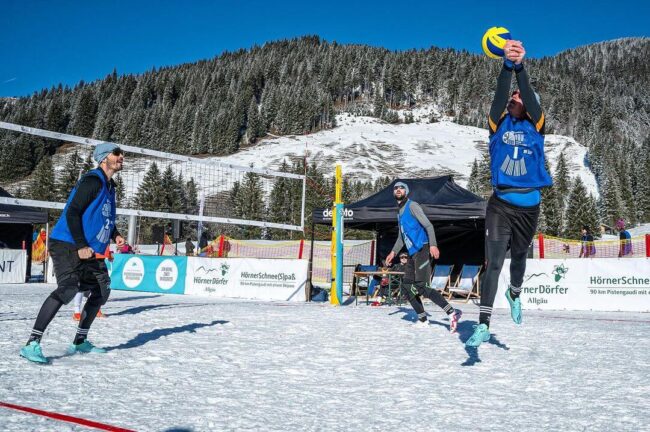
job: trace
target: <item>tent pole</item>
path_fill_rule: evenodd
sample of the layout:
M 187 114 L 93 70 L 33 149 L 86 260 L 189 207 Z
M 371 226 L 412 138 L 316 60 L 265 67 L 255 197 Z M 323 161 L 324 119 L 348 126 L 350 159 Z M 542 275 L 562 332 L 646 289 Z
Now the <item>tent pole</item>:
M 45 253 L 45 257 L 43 265 L 44 277 L 44 283 L 48 283 L 47 277 L 48 273 L 49 261 L 49 211 L 46 226 L 46 236 L 45 245 L 46 249 Z
M 310 252 L 308 267 L 308 281 L 306 285 L 306 300 L 311 301 L 312 276 L 313 264 L 314 242 L 314 221 L 312 216 L 311 227 Z

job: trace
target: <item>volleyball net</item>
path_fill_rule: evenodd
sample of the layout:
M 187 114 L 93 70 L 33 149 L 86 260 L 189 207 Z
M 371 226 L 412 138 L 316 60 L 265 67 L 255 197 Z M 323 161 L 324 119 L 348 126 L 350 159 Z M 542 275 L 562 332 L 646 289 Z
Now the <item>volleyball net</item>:
M 198 158 L 114 143 L 125 152 L 124 168 L 113 177 L 117 185 L 117 214 L 122 217 L 133 216 L 139 218 L 138 225 L 142 233 L 139 237 L 141 243 L 151 242 L 153 237 L 159 237 L 162 244 L 162 236 L 156 236 L 152 226 L 161 225 L 165 233 L 171 233 L 172 220 L 187 221 L 192 227 L 192 235 L 199 236 L 205 224 L 214 224 L 214 231 L 224 226 L 238 226 L 249 230 L 243 231 L 246 235 L 263 238 L 269 230 L 303 231 L 305 211 L 305 175 L 251 166 L 242 166 L 223 162 L 217 158 Z M 91 158 L 95 147 L 104 141 L 8 123 L 0 121 L 0 134 L 10 134 L 4 141 L 10 143 L 22 134 L 36 140 L 57 140 L 63 142 L 52 157 L 52 166 L 55 185 L 66 184 L 65 178 L 72 176 L 73 180 L 64 190 L 56 191 L 46 198 L 29 196 L 30 187 L 38 176 L 34 171 L 28 178 L 2 185 L 11 193 L 20 192 L 20 198 L 2 197 L 0 203 L 61 210 L 77 176 L 95 165 Z M 181 229 L 174 238 L 185 236 Z

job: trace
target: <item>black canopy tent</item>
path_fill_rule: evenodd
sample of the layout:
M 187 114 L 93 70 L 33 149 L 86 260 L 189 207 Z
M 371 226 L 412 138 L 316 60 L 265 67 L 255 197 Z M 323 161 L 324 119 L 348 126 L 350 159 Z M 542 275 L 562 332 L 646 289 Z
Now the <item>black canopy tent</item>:
M 32 233 L 34 224 L 46 224 L 48 221 L 48 212 L 31 207 L 12 205 L 0 203 L 0 240 L 4 243 L 11 249 L 23 249 L 23 242 L 28 254 L 27 269 L 27 276 L 28 278 L 31 274 Z M 0 197 L 4 197 L 13 198 L 10 194 L 0 187 Z
M 420 204 L 429 220 L 433 223 L 441 255 L 438 262 L 448 264 L 484 264 L 484 229 L 486 201 L 456 184 L 451 175 L 432 178 L 406 179 L 396 179 L 386 188 L 360 201 L 345 206 L 344 228 L 376 231 L 377 235 L 376 262 L 381 262 L 389 253 L 398 235 L 397 222 L 397 203 L 393 196 L 393 185 L 400 180 L 409 186 L 409 197 Z M 332 210 L 328 208 L 313 210 L 313 222 L 317 224 L 332 225 Z

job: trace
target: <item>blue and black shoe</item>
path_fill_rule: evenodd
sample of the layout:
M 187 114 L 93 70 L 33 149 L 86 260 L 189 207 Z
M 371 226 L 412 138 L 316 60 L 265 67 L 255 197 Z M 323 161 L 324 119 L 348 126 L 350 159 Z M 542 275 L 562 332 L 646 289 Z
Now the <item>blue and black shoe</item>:
M 510 293 L 510 289 L 508 288 L 505 293 L 505 295 L 509 304 L 511 313 L 512 320 L 517 324 L 521 324 L 522 320 L 522 310 L 520 298 L 518 297 L 514 299 L 512 298 Z
M 29 344 L 21 348 L 20 355 L 30 361 L 37 363 L 44 364 L 48 363 L 48 359 L 43 355 L 41 348 L 40 343 L 36 341 L 31 341 Z
M 469 347 L 476 347 L 480 346 L 482 342 L 485 342 L 489 340 L 491 336 L 489 329 L 486 324 L 480 324 L 475 326 L 474 327 L 474 332 L 472 336 L 466 341 L 465 345 Z

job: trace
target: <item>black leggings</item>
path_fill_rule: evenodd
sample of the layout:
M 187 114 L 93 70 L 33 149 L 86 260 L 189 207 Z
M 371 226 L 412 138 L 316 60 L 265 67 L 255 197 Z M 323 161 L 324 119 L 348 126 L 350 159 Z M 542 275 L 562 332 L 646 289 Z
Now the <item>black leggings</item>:
M 81 260 L 78 255 L 77 248 L 69 243 L 51 240 L 49 248 L 50 255 L 52 259 L 57 280 L 57 287 L 46 299 L 37 316 L 29 341 L 35 340 L 40 341 L 41 336 L 61 307 L 70 302 L 79 291 L 90 290 L 90 296 L 84 307 L 79 328 L 86 331 L 90 328 L 101 306 L 105 304 L 110 295 L 110 280 L 105 262 L 94 257 L 86 260 Z
M 479 321 L 483 324 L 489 325 L 493 306 L 498 287 L 498 281 L 508 248 L 511 250 L 510 285 L 521 288 L 525 271 L 528 249 L 536 230 L 539 214 L 539 206 L 529 207 L 520 207 L 512 205 L 492 195 L 489 200 L 486 212 L 486 230 L 485 245 L 486 267 L 481 280 L 481 301 Z
M 429 254 L 429 244 L 425 244 L 422 248 L 412 256 L 410 256 L 405 266 L 402 289 L 405 293 L 410 303 L 417 314 L 420 321 L 427 321 L 427 316 L 420 296 L 424 296 L 428 298 L 448 314 L 454 313 L 454 309 L 440 293 L 430 287 L 431 273 L 431 264 Z

